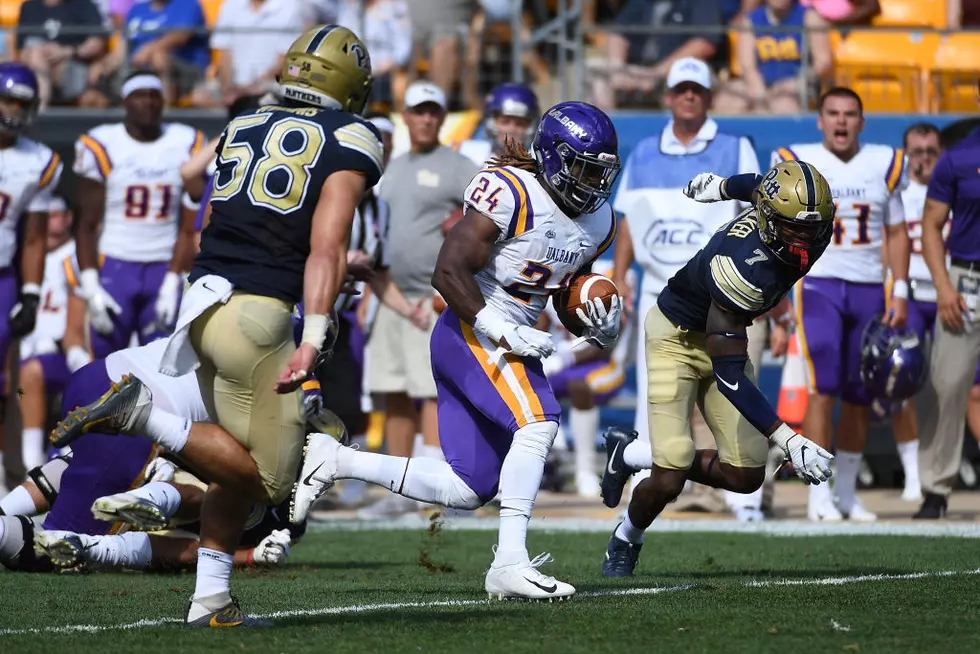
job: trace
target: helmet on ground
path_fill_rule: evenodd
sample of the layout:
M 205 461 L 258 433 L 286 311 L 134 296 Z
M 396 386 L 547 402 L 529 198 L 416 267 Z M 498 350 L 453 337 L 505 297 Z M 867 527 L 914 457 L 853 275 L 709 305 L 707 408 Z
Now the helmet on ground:
M 335 25 L 322 25 L 308 30 L 290 46 L 285 56 L 282 71 L 279 79 L 280 89 L 279 93 L 282 98 L 318 107 L 340 109 L 361 115 L 368 102 L 372 80 L 370 57 L 366 45 L 349 29 Z
M 614 183 L 621 169 L 617 133 L 610 118 L 600 109 L 584 102 L 572 101 L 558 104 L 549 109 L 541 119 L 533 143 L 533 153 L 544 181 L 572 214 L 585 214 L 597 211 L 610 197 Z
M 505 83 L 497 86 L 487 96 L 484 107 L 484 119 L 486 132 L 495 142 L 498 138 L 497 127 L 494 119 L 499 116 L 510 116 L 528 120 L 529 124 L 521 141 L 526 147 L 530 146 L 540 114 L 538 99 L 532 89 L 524 84 L 516 83 Z
M 795 160 L 778 163 L 767 172 L 758 188 L 757 203 L 760 233 L 763 241 L 778 258 L 788 264 L 805 268 L 812 264 L 829 244 L 833 233 L 835 207 L 830 186 L 821 173 L 811 164 Z
M 20 102 L 21 106 L 19 110 L 5 110 L 0 113 L 0 131 L 15 134 L 19 133 L 30 125 L 37 113 L 39 105 L 39 90 L 37 78 L 33 71 L 25 65 L 14 62 L 0 63 L 0 97 Z
M 868 325 L 862 334 L 860 375 L 863 384 L 872 397 L 882 403 L 896 404 L 913 397 L 924 385 L 928 372 L 928 361 L 921 340 L 914 331 L 893 329 L 883 322 L 881 316 L 877 316 Z

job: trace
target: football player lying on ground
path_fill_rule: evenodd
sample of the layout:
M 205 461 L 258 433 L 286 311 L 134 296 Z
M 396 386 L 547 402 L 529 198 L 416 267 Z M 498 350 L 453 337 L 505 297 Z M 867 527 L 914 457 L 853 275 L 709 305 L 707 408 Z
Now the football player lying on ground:
M 531 155 L 518 143 L 476 175 L 464 193 L 465 215 L 448 235 L 438 257 L 432 284 L 448 303 L 432 335 L 432 366 L 437 387 L 440 442 L 447 460 L 395 457 L 343 448 L 331 439 L 311 434 L 290 518 L 302 520 L 312 502 L 338 478 L 353 478 L 380 485 L 412 499 L 460 509 L 475 509 L 492 500 L 500 489 L 500 526 L 495 558 L 484 581 L 489 596 L 539 599 L 568 597 L 576 591 L 571 585 L 541 574 L 537 568 L 551 558 L 547 554 L 530 559 L 526 547 L 527 527 L 548 455 L 557 432 L 560 409 L 542 369 L 541 359 L 555 351 L 551 335 L 533 327 L 552 293 L 565 288 L 575 275 L 590 271 L 592 262 L 612 243 L 616 230 L 615 216 L 606 203 L 620 167 L 617 135 L 610 119 L 596 107 L 580 102 L 565 102 L 551 108 L 540 122 Z M 620 329 L 620 306 L 616 295 L 608 310 L 601 300 L 588 304 L 588 342 L 605 349 L 615 346 Z
M 0 501 L 4 514 L 0 516 L 0 563 L 12 571 L 41 572 L 80 568 L 104 570 L 120 568 L 158 570 L 193 568 L 196 563 L 198 540 L 188 535 L 195 533 L 204 484 L 186 472 L 177 470 L 171 461 L 158 457 L 145 466 L 143 485 L 131 490 L 95 500 L 90 511 L 72 499 L 79 496 L 91 496 L 84 484 L 89 475 L 64 474 L 74 465 L 71 452 L 30 471 L 30 479 Z M 280 565 L 305 531 L 305 525 L 288 525 L 285 511 L 257 506 L 234 557 L 236 566 Z M 123 483 L 130 458 L 100 457 L 103 477 Z M 159 533 L 150 534 L 134 531 L 116 533 L 122 522 L 135 522 Z M 94 449 L 82 445 L 78 467 L 85 467 Z M 50 511 L 42 529 L 37 529 L 31 518 Z M 98 434 L 82 437 L 76 444 L 103 437 Z M 175 529 L 167 528 L 171 520 L 181 525 Z
M 770 443 L 779 447 L 806 484 L 819 484 L 830 478 L 832 455 L 782 422 L 755 384 L 754 371 L 747 358 L 746 326 L 778 304 L 828 247 L 833 231 L 835 209 L 831 189 L 823 176 L 810 164 L 795 161 L 778 163 L 764 175 L 742 174 L 725 179 L 705 172 L 692 179 L 684 193 L 700 203 L 734 199 L 754 204 L 721 229 L 670 281 L 644 322 L 649 388 L 648 410 L 651 447 L 644 446 L 634 435 L 610 429 L 606 436 L 620 442 L 607 442 L 607 463 L 601 484 L 604 504 L 617 507 L 629 477 L 641 468 L 651 468 L 651 476 L 635 487 L 626 515 L 610 539 L 602 572 L 607 577 L 631 576 L 635 568 L 646 528 L 682 490 L 687 480 L 740 493 L 750 493 L 762 486 Z M 695 450 L 689 419 L 696 401 L 717 443 L 717 450 Z

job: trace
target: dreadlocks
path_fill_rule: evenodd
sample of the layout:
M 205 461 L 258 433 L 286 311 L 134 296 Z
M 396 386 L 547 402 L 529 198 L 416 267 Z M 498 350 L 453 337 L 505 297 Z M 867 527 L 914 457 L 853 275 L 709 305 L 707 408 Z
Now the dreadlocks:
M 533 174 L 537 172 L 537 163 L 531 154 L 523 144 L 512 137 L 507 138 L 504 154 L 492 158 L 489 162 L 490 166 L 498 167 L 509 166 L 518 168 Z

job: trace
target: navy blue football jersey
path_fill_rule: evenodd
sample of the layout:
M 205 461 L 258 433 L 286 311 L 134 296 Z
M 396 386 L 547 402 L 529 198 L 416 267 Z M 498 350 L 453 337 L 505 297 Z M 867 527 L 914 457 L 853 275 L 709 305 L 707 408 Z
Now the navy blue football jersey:
M 718 304 L 721 308 L 744 317 L 746 325 L 773 308 L 806 273 L 822 252 L 812 256 L 810 265 L 804 268 L 788 264 L 777 258 L 761 240 L 755 209 L 749 208 L 715 233 L 704 248 L 668 281 L 667 287 L 659 296 L 658 305 L 666 317 L 674 324 L 683 329 L 705 333 L 708 312 L 712 302 Z
M 309 255 L 312 219 L 324 181 L 336 171 L 349 170 L 365 175 L 367 189 L 375 185 L 383 172 L 381 136 L 373 125 L 350 112 L 294 106 L 265 106 L 242 114 L 230 122 L 219 140 L 211 201 L 211 221 L 202 233 L 201 248 L 189 277 L 192 282 L 205 274 L 217 274 L 231 281 L 238 290 L 296 303 L 302 299 L 304 268 Z

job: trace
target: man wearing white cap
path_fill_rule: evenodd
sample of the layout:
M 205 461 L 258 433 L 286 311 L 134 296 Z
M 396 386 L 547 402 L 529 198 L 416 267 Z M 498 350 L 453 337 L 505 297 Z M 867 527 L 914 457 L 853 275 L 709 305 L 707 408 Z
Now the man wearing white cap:
M 423 456 L 442 457 L 438 437 L 435 383 L 431 371 L 429 340 L 436 319 L 432 304 L 434 292 L 430 282 L 443 240 L 442 224 L 451 213 L 461 209 L 463 192 L 479 168 L 467 158 L 439 142 L 439 134 L 447 109 L 444 91 L 431 82 L 417 81 L 407 89 L 402 117 L 409 131 L 410 151 L 392 160 L 385 173 L 379 196 L 391 207 L 389 240 L 392 244 L 389 261 L 389 277 L 410 302 L 423 308 L 409 319 L 384 306 L 379 308 L 367 348 L 366 373 L 368 389 L 373 393 L 383 395 L 386 415 L 385 432 L 388 455 L 412 457 L 415 434 L 421 432 L 424 439 Z M 398 514 L 414 509 L 414 502 L 391 494 L 379 504 L 364 510 L 364 517 Z
M 723 207 L 696 203 L 683 195 L 682 190 L 691 178 L 702 172 L 712 172 L 723 176 L 760 172 L 757 156 L 749 138 L 721 132 L 716 122 L 708 116 L 712 98 L 712 76 L 707 64 L 697 59 L 686 57 L 673 62 L 667 77 L 665 102 L 673 117 L 660 133 L 641 140 L 627 158 L 613 207 L 624 216 L 615 247 L 614 277 L 629 309 L 639 311 L 640 322 L 654 305 L 669 279 L 704 245 L 715 231 L 734 217 L 740 209 L 734 202 Z M 748 331 L 753 363 L 757 368 L 765 335 L 765 321 L 761 320 Z M 699 412 L 694 411 L 695 440 L 699 447 L 712 438 Z M 640 293 L 629 287 L 625 274 L 635 260 L 643 270 Z M 635 429 L 641 439 L 648 439 L 647 413 L 640 405 L 636 413 Z M 698 499 L 701 509 L 722 510 L 726 507 L 719 497 Z M 639 370 L 646 370 L 643 330 L 638 334 L 637 365 Z M 647 376 L 640 373 L 637 377 L 637 399 L 642 403 L 647 396 Z M 757 502 L 750 517 L 759 518 Z M 785 334 L 781 328 L 777 333 L 784 338 Z

